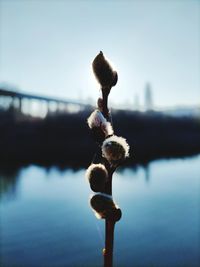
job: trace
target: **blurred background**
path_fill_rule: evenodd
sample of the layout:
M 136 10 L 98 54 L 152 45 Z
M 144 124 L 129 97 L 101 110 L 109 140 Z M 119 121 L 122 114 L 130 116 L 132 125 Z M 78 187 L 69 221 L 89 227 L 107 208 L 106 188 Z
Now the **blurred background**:
M 113 184 L 114 197 L 122 210 L 123 217 L 116 227 L 115 235 L 114 266 L 174 266 L 200 266 L 200 232 L 200 77 L 200 4 L 199 0 L 171 1 L 158 0 L 140 1 L 96 1 L 84 0 L 80 1 L 60 0 L 0 0 L 0 218 L 0 265 L 4 267 L 43 266 L 103 266 L 102 250 L 104 246 L 104 224 L 93 216 L 88 203 L 91 192 L 85 178 L 85 169 L 91 163 L 96 146 L 90 134 L 86 120 L 95 107 L 97 98 L 102 95 L 92 73 L 91 62 L 101 49 L 118 72 L 119 80 L 116 86 L 111 90 L 109 101 L 115 133 L 126 138 L 131 147 L 130 159 L 115 173 Z

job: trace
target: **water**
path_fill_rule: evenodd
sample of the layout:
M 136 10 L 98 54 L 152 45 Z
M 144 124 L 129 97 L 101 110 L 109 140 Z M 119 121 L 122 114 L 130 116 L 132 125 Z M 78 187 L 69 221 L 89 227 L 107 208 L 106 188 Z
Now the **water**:
M 89 197 L 91 192 L 84 176 L 84 170 L 75 171 L 68 169 L 62 171 L 56 168 L 47 169 L 36 166 L 29 166 L 14 172 L 0 172 L 0 209 L 1 221 L 0 230 L 1 237 L 0 241 L 1 267 L 48 267 L 103 266 L 102 250 L 104 246 L 104 220 L 97 220 L 89 206 Z M 113 188 L 114 198 L 121 208 L 123 213 L 122 219 L 116 224 L 115 233 L 114 262 L 117 267 L 141 266 L 145 267 L 154 266 L 158 267 L 179 266 L 200 266 L 200 156 L 191 158 L 171 160 L 161 160 L 153 162 L 147 166 L 134 169 L 128 168 L 117 172 L 114 177 Z

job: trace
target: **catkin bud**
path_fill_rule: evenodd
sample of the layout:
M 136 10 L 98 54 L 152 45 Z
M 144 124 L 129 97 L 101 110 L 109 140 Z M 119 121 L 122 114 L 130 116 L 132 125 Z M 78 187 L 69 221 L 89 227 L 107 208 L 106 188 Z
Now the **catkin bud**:
M 103 139 L 108 136 L 113 134 L 113 129 L 111 124 L 105 119 L 103 115 L 100 111 L 96 109 L 96 110 L 92 112 L 88 119 L 87 118 L 88 125 L 92 130 L 93 128 L 95 133 L 96 131 L 98 134 L 98 129 L 99 129 L 101 130 L 99 131 L 104 133 L 104 137 Z
M 88 180 L 90 184 L 91 189 L 95 192 L 103 192 L 105 189 L 106 180 L 108 179 L 108 173 L 104 165 L 102 164 L 91 164 L 88 168 L 86 172 L 86 177 Z
M 102 145 L 102 154 L 112 165 L 116 165 L 121 162 L 127 157 L 129 156 L 129 146 L 125 139 L 124 138 L 114 135 L 106 139 L 105 140 Z
M 102 87 L 102 89 L 110 89 L 111 87 L 116 85 L 118 78 L 117 72 L 113 70 L 110 64 L 105 58 L 102 51 L 100 51 L 100 52 L 95 58 L 92 64 L 93 70 L 94 73 L 97 80 L 100 84 Z
M 117 221 L 120 220 L 122 214 L 120 209 L 114 202 L 111 196 L 106 194 L 96 193 L 98 194 L 93 195 L 90 201 L 91 206 L 94 211 L 97 218 L 102 219 L 108 219 L 113 221 Z

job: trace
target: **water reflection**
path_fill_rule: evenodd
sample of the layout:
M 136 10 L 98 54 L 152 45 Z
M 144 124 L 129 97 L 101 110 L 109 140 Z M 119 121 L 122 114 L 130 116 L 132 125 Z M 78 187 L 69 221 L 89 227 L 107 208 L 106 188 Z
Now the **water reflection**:
M 74 171 L 70 169 L 60 170 L 56 168 L 47 169 L 35 166 L 30 166 L 17 170 L 0 172 L 0 198 L 1 236 L 0 245 L 2 266 L 13 266 L 28 267 L 43 266 L 47 267 L 58 266 L 83 266 L 83 261 L 87 267 L 103 266 L 103 257 L 98 248 L 105 246 L 102 242 L 104 238 L 104 224 L 95 218 L 88 207 L 88 196 L 91 191 L 85 180 L 85 170 Z M 117 225 L 115 230 L 114 265 L 127 267 L 138 266 L 174 266 L 179 267 L 186 266 L 195 267 L 200 266 L 199 252 L 200 248 L 199 238 L 200 234 L 200 207 L 199 203 L 200 189 L 200 178 L 199 174 L 200 156 L 194 158 L 171 160 L 163 160 L 152 162 L 145 168 L 140 166 L 136 168 L 122 169 L 113 176 L 113 191 L 123 212 L 123 218 Z
M 149 182 L 150 178 L 150 170 L 149 163 L 144 164 L 146 165 L 142 165 L 144 166 L 145 174 L 145 178 L 146 182 Z
M 18 183 L 19 173 L 18 169 L 2 169 L 4 170 L 0 170 L 0 201 L 4 199 L 9 200 L 9 199 L 12 200 L 16 197 L 17 193 L 17 187 Z

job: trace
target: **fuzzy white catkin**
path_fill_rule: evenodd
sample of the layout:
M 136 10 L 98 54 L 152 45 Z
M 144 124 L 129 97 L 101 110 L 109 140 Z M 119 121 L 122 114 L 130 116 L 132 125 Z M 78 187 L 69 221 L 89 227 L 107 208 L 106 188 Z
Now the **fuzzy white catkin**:
M 105 140 L 102 145 L 102 154 L 108 161 L 112 163 L 112 162 L 124 160 L 125 158 L 129 156 L 129 148 L 130 148 L 125 138 L 116 136 L 117 135 L 113 135 Z
M 113 129 L 111 124 L 105 119 L 103 115 L 100 111 L 96 109 L 97 110 L 93 111 L 87 120 L 88 125 L 91 129 L 95 127 L 100 127 L 105 134 L 106 136 L 114 134 L 113 133 Z
M 104 177 L 106 180 L 108 176 L 108 173 L 104 165 L 99 163 L 100 164 L 91 164 L 86 171 L 86 177 L 89 181 L 93 176 L 95 176 L 97 173 L 99 177 L 100 176 L 101 177 L 99 178 Z

